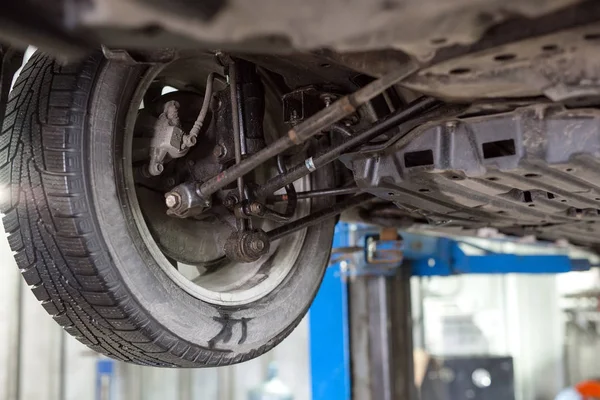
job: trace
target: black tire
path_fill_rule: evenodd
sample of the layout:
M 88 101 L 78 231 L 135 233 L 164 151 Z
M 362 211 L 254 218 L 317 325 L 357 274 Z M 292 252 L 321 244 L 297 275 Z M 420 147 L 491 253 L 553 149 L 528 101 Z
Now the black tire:
M 283 282 L 272 292 L 251 304 L 237 307 L 216 306 L 193 297 L 170 280 L 151 255 L 134 224 L 122 179 L 123 126 L 133 94 L 147 67 L 126 65 L 107 61 L 97 54 L 75 65 L 62 66 L 38 52 L 28 62 L 21 73 L 10 96 L 0 139 L 1 153 L 0 181 L 7 194 L 2 200 L 3 219 L 9 242 L 23 276 L 42 305 L 65 330 L 92 349 L 119 360 L 146 365 L 173 367 L 195 367 L 227 365 L 250 359 L 268 351 L 286 337 L 304 316 L 316 293 L 328 261 L 333 231 L 333 220 L 308 229 L 299 259 Z

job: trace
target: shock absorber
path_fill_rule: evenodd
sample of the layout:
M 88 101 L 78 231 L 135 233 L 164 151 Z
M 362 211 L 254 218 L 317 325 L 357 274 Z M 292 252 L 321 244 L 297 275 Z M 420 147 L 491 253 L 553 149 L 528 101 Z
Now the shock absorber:
M 242 157 L 244 158 L 255 153 L 264 148 L 265 144 L 263 129 L 263 121 L 265 110 L 265 94 L 262 82 L 257 72 L 255 64 L 244 60 L 236 59 L 237 77 L 238 114 L 241 125 L 242 149 Z

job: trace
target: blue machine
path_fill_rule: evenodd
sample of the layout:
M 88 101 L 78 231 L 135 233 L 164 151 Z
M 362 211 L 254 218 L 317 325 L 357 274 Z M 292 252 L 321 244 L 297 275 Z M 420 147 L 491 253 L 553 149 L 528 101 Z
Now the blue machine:
M 350 365 L 348 319 L 348 291 L 342 272 L 341 263 L 334 263 L 327 269 L 319 291 L 311 307 L 309 317 L 310 341 L 309 345 L 311 357 L 310 363 L 312 380 L 312 399 L 326 399 L 330 400 L 343 399 L 350 399 L 351 394 L 350 377 Z M 332 248 L 343 248 L 349 246 L 348 226 L 344 224 L 337 224 Z
M 401 233 L 397 240 L 380 240 L 378 232 L 369 227 L 340 223 L 336 228 L 331 265 L 326 272 L 321 288 L 312 306 L 309 314 L 312 388 L 312 400 L 351 400 L 351 387 L 348 320 L 348 291 L 346 280 L 349 276 L 376 276 L 397 274 L 397 268 L 410 268 L 412 276 L 446 276 L 458 274 L 552 274 L 588 270 L 594 264 L 587 258 L 571 258 L 567 251 L 557 252 L 557 246 L 545 244 L 523 245 L 514 241 L 509 247 L 510 253 L 497 250 L 511 241 L 504 240 L 457 239 L 410 233 Z

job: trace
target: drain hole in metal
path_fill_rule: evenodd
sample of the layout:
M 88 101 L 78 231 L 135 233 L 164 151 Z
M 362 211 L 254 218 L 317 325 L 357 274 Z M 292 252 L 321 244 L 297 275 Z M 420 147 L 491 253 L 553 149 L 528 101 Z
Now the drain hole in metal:
M 434 161 L 433 150 L 425 150 L 423 151 L 409 152 L 404 154 L 405 167 L 409 168 L 421 166 L 433 165 Z
M 515 143 L 513 139 L 504 140 L 484 143 L 482 145 L 483 155 L 485 159 L 495 158 L 507 156 L 515 155 L 516 153 Z

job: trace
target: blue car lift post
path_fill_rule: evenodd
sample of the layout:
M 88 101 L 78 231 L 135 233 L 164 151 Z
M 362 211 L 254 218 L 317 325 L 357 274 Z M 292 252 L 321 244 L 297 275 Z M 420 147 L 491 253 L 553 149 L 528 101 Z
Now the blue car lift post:
M 448 276 L 458 274 L 552 274 L 591 269 L 589 259 L 572 259 L 566 254 L 548 254 L 549 246 L 539 245 L 525 254 L 495 252 L 470 241 L 411 233 L 400 233 L 387 229 L 379 233 L 371 227 L 341 223 L 336 226 L 331 266 L 326 272 L 323 282 L 309 313 L 312 390 L 312 400 L 408 400 L 417 399 L 413 373 L 412 323 L 410 295 L 410 276 Z

